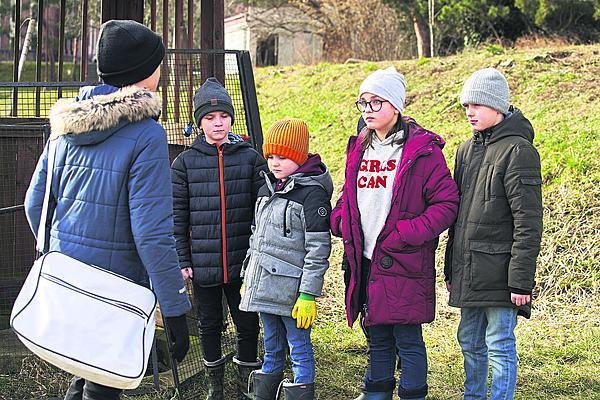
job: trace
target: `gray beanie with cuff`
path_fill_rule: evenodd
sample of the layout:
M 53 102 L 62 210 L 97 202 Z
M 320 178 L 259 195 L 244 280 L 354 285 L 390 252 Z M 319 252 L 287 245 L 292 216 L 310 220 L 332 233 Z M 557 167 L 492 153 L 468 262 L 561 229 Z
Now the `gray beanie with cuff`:
M 469 104 L 475 104 L 487 106 L 503 114 L 507 115 L 510 104 L 510 98 L 509 87 L 507 81 L 500 71 L 494 68 L 486 68 L 475 72 L 467 79 L 463 87 L 460 97 L 460 101 L 462 105 Z
M 220 111 L 228 113 L 231 118 L 231 123 L 233 126 L 234 120 L 234 110 L 231 98 L 223 85 L 214 77 L 209 77 L 195 93 L 193 101 L 194 101 L 194 117 L 198 127 L 201 127 L 201 120 L 205 115 L 215 111 Z
M 368 76 L 361 84 L 359 90 L 358 99 L 360 100 L 361 95 L 368 92 L 378 96 L 390 102 L 398 111 L 402 113 L 404 109 L 406 96 L 406 81 L 403 75 L 400 73 L 392 66 L 385 69 L 381 69 L 377 70 Z

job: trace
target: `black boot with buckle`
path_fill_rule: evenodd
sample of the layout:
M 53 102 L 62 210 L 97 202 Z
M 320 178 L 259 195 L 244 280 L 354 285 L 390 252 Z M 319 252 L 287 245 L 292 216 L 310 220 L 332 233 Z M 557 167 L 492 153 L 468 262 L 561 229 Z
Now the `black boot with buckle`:
M 224 400 L 224 395 L 223 391 L 224 385 L 225 365 L 227 361 L 227 357 L 223 357 L 217 361 L 211 362 L 204 360 L 203 361 L 207 369 L 209 380 L 208 395 L 206 400 Z
M 248 385 L 249 377 L 252 371 L 259 370 L 262 365 L 262 361 L 259 359 L 257 359 L 253 362 L 248 362 L 239 360 L 238 358 L 234 356 L 233 361 L 238 367 L 237 392 L 237 396 L 238 400 L 243 400 L 252 399 L 251 395 L 248 391 Z
M 249 393 L 251 397 L 256 400 L 276 400 L 276 398 L 278 387 L 283 378 L 283 373 L 276 373 L 272 374 L 263 372 L 260 370 L 253 370 L 249 378 Z

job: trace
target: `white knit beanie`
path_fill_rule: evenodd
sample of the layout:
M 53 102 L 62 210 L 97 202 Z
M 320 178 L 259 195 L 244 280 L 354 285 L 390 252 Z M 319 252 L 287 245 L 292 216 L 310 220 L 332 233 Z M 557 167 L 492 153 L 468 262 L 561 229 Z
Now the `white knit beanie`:
M 388 101 L 401 113 L 404 109 L 406 94 L 406 81 L 403 75 L 399 73 L 393 66 L 386 69 L 381 69 L 377 70 L 371 74 L 364 80 L 360 86 L 358 97 L 359 101 L 361 95 L 367 92 L 378 96 Z
M 469 77 L 465 83 L 460 96 L 460 100 L 461 104 L 477 104 L 487 106 L 503 114 L 507 114 L 509 109 L 510 101 L 509 86 L 504 76 L 496 68 L 486 68 L 475 72 Z

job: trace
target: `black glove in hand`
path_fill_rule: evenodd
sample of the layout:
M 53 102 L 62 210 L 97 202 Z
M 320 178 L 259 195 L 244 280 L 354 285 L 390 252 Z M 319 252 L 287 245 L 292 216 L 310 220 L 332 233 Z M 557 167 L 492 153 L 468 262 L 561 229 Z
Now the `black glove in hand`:
M 172 344 L 171 352 L 173 357 L 179 362 L 183 360 L 189 349 L 189 332 L 185 314 L 177 317 L 165 317 L 168 327 Z

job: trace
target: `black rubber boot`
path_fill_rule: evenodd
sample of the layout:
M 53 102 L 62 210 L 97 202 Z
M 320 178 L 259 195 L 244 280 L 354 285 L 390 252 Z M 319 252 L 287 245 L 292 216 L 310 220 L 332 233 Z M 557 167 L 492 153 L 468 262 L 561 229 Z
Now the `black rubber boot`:
M 386 381 L 372 382 L 367 380 L 363 381 L 362 390 L 364 395 L 364 399 L 369 400 L 392 400 L 393 396 L 394 390 L 396 383 L 395 379 L 390 379 L 392 380 Z
M 227 358 L 223 357 L 217 361 L 211 362 L 203 360 L 207 370 L 209 381 L 208 394 L 206 400 L 224 400 L 224 395 L 223 391 L 224 381 L 225 365 Z
M 283 381 L 281 384 L 281 389 L 280 389 L 284 396 L 283 398 L 286 400 L 314 400 L 315 392 L 314 383 L 295 383 Z M 280 397 L 278 394 L 278 399 Z
M 393 398 L 393 392 L 366 392 L 364 398 L 367 400 L 392 400 Z
M 237 396 L 238 400 L 246 400 L 252 398 L 248 390 L 248 385 L 249 377 L 252 371 L 259 370 L 262 365 L 262 361 L 259 359 L 253 362 L 248 362 L 242 361 L 238 359 L 234 355 L 233 361 L 238 367 L 237 392 Z
M 259 400 L 276 400 L 277 390 L 280 383 L 283 378 L 283 373 L 273 374 L 265 373 L 259 370 L 253 370 L 249 378 L 249 393 L 252 399 Z

